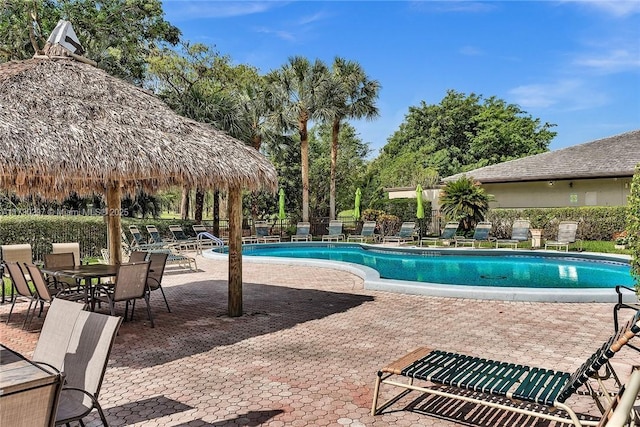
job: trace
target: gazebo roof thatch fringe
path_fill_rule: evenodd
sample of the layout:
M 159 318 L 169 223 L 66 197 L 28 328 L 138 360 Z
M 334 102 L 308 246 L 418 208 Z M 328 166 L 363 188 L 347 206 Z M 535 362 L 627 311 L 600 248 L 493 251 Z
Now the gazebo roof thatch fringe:
M 123 191 L 130 192 L 139 187 L 151 192 L 161 187 L 180 184 L 220 189 L 231 186 L 253 190 L 264 189 L 276 192 L 277 176 L 274 167 L 257 151 L 209 125 L 200 123 L 178 115 L 154 95 L 90 65 L 71 59 L 34 59 L 0 64 L 0 188 L 8 189 L 21 195 L 37 193 L 48 199 L 62 199 L 73 191 L 81 195 L 104 191 L 108 182 L 119 182 Z

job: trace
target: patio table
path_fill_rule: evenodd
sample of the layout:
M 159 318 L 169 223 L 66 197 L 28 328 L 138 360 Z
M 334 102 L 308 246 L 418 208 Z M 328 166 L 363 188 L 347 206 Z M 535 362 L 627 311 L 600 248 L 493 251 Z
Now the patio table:
M 59 373 L 48 367 L 35 364 L 19 353 L 10 349 L 4 345 L 0 343 L 0 408 L 0 425 L 15 426 L 53 425 L 62 379 Z
M 41 268 L 41 271 L 46 274 L 55 277 L 66 277 L 75 279 L 79 283 L 84 283 L 85 298 L 85 302 L 90 303 L 90 298 L 93 294 L 93 288 L 92 283 L 93 279 L 98 279 L 118 276 L 117 275 L 119 266 L 110 264 L 88 264 L 90 265 L 68 266 L 64 266 L 47 268 L 45 267 Z

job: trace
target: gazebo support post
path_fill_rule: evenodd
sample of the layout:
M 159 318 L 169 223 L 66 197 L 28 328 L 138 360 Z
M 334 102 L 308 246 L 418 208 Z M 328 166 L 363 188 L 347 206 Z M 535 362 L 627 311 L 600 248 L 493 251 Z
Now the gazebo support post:
M 229 188 L 228 193 L 228 215 L 229 225 L 228 260 L 229 264 L 228 269 L 229 273 L 228 280 L 228 315 L 231 317 L 237 317 L 241 316 L 243 311 L 242 302 L 242 193 L 240 187 L 234 186 Z
M 107 183 L 107 213 L 106 211 L 107 219 L 108 242 L 109 248 L 110 260 L 112 264 L 121 264 L 122 260 L 121 239 L 121 191 L 120 184 L 117 180 L 116 182 Z

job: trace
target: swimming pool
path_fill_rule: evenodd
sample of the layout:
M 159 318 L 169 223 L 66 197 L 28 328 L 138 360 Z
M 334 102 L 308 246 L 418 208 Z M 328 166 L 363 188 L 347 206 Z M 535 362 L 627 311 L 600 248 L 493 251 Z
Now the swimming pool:
M 351 243 L 337 243 L 301 242 L 288 243 L 245 245 L 243 249 L 244 260 L 254 259 L 259 262 L 329 266 L 346 269 L 364 277 L 366 289 L 390 290 L 399 292 L 486 299 L 580 302 L 593 301 L 615 301 L 614 287 L 618 285 L 633 286 L 628 257 L 567 253 L 551 251 L 512 250 L 428 249 L 390 247 Z

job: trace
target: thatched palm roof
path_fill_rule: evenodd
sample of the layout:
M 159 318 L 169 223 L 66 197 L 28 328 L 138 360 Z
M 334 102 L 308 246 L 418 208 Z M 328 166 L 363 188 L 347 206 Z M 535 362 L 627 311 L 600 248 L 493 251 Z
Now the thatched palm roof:
M 229 186 L 251 189 L 274 189 L 278 183 L 275 169 L 260 153 L 212 126 L 196 122 L 178 115 L 152 94 L 112 76 L 93 66 L 71 59 L 31 59 L 23 61 L 0 64 L 0 187 L 22 194 L 37 193 L 47 198 L 60 199 L 74 191 L 82 195 L 104 191 L 107 182 L 119 181 L 124 191 L 131 191 L 137 186 L 150 190 L 174 184 L 199 185 L 206 188 L 225 188 Z

